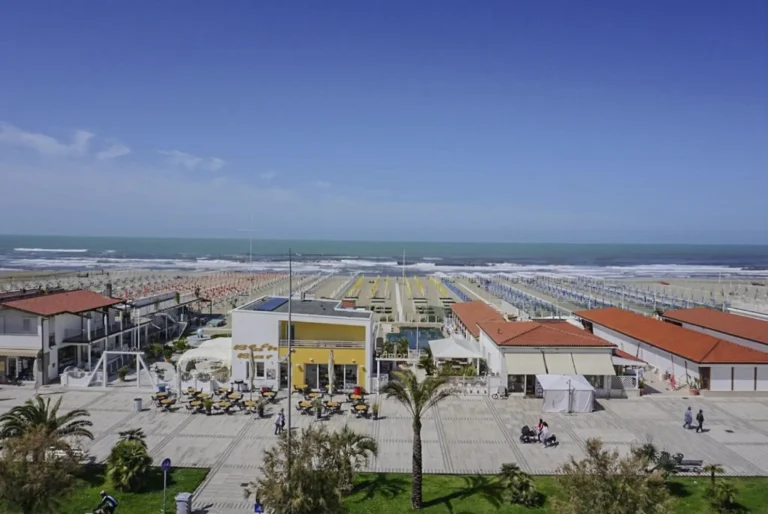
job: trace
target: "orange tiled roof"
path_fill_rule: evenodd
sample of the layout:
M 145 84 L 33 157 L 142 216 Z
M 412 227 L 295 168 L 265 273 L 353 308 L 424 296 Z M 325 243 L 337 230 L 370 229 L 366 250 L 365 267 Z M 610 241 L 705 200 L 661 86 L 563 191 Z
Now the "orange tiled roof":
M 768 321 L 727 313 L 712 309 L 702 307 L 698 308 L 665 311 L 663 317 L 672 320 L 698 326 L 707 329 L 768 345 Z
M 614 348 L 613 354 L 617 357 L 619 357 L 624 359 L 631 360 L 639 362 L 645 362 L 640 359 L 618 348 Z
M 461 321 L 475 338 L 479 338 L 479 329 L 476 325 L 480 322 L 501 322 L 505 321 L 502 315 L 496 310 L 483 301 L 476 301 L 454 303 L 451 307 L 455 317 Z
M 122 303 L 122 300 L 108 297 L 91 291 L 81 290 L 63 292 L 43 295 L 25 299 L 3 302 L 1 306 L 43 316 L 50 316 L 65 313 L 78 313 L 111 306 Z
M 576 346 L 599 347 L 610 347 L 615 346 L 610 343 L 566 322 L 552 322 L 540 323 L 533 321 L 524 321 L 520 322 L 479 322 L 480 329 L 484 332 L 499 346 Z
M 574 312 L 575 315 L 660 349 L 700 364 L 768 364 L 768 353 L 756 350 L 684 328 L 659 320 L 614 307 L 608 308 Z

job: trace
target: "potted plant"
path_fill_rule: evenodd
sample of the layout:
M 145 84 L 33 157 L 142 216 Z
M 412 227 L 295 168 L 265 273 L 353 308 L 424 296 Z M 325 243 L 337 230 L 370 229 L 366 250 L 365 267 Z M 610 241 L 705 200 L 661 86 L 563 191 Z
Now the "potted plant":
M 638 388 L 640 396 L 641 396 L 644 394 L 645 382 L 643 379 L 640 379 L 638 384 Z
M 120 382 L 124 382 L 129 370 L 126 366 L 124 366 L 118 369 L 118 377 Z
M 323 406 L 322 402 L 319 398 L 315 398 L 312 402 L 312 407 L 314 411 L 316 420 L 320 420 L 321 419 Z
M 173 356 L 174 352 L 174 348 L 171 346 L 164 346 L 162 352 L 165 362 L 168 363 L 171 361 L 171 357 Z
M 688 384 L 689 388 L 689 391 L 691 395 L 699 395 L 700 393 L 701 383 L 699 379 L 698 378 L 694 378 L 694 379 L 689 380 Z
M 374 420 L 377 420 L 380 407 L 379 403 L 377 402 L 376 402 L 371 405 L 371 410 L 373 417 Z
M 211 415 L 211 411 L 214 403 L 212 399 L 210 398 L 205 398 L 202 403 L 203 407 L 205 410 L 207 415 Z

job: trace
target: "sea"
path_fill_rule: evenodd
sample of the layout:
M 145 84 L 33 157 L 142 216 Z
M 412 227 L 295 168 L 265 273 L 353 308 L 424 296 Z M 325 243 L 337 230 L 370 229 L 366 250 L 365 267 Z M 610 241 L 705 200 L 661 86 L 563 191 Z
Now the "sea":
M 288 250 L 294 272 L 318 272 L 384 274 L 422 275 L 436 273 L 508 273 L 627 278 L 644 277 L 768 277 L 768 245 L 589 244 L 471 243 L 290 240 L 253 240 L 251 253 L 249 239 L 216 239 L 0 235 L 0 270 L 65 270 L 130 269 L 265 271 L 285 271 L 289 268 Z

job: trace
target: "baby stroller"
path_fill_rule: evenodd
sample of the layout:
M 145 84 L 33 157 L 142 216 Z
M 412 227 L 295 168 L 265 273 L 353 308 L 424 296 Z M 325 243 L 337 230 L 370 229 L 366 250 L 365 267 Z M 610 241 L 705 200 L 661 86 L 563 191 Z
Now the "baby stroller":
M 523 426 L 521 430 L 521 434 L 519 438 L 520 442 L 524 444 L 533 443 L 538 442 L 538 437 L 535 431 L 527 426 Z

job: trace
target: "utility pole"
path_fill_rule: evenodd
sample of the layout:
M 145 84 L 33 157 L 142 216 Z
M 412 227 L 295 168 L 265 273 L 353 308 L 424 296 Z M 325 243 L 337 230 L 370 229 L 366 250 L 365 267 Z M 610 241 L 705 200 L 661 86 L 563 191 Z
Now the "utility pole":
M 288 384 L 288 394 L 289 402 L 287 416 L 287 445 L 288 449 L 287 462 L 287 476 L 290 484 L 291 464 L 291 415 L 290 400 L 292 388 L 292 338 L 293 334 L 292 327 L 292 265 L 291 250 L 289 247 L 288 255 L 289 267 L 288 300 L 288 320 L 287 324 L 288 354 L 287 360 L 288 366 L 287 378 Z
M 249 216 L 249 228 L 242 228 L 237 230 L 240 232 L 249 232 L 249 271 L 252 271 L 252 261 L 253 239 L 253 232 L 257 231 L 253 227 L 253 215 L 252 210 Z

